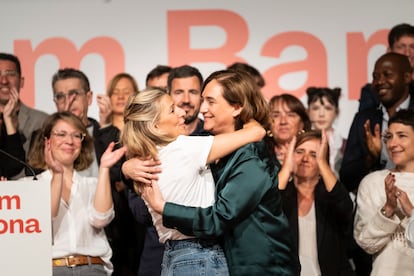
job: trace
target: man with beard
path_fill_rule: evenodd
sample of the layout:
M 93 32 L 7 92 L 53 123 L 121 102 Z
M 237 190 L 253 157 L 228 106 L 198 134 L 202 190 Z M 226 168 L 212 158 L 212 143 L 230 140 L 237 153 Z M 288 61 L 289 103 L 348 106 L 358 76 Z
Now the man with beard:
M 203 129 L 204 121 L 198 117 L 201 103 L 201 90 L 203 82 L 203 77 L 197 68 L 187 65 L 182 66 L 173 68 L 168 77 L 167 89 L 175 104 L 186 112 L 185 119 L 186 129 L 188 135 L 201 136 L 208 135 L 208 133 Z

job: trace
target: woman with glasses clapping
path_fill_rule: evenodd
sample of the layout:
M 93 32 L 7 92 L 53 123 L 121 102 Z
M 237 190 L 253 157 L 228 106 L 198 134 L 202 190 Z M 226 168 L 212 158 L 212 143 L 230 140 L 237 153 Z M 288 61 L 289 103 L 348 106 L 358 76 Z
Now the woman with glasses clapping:
M 81 176 L 77 172 L 88 167 L 93 160 L 92 153 L 93 141 L 80 119 L 69 112 L 51 114 L 43 126 L 39 137 L 44 137 L 35 141 L 33 154 L 29 158 L 29 164 L 36 168 L 41 168 L 45 171 L 39 175 L 37 179 L 50 181 L 51 187 L 52 240 L 52 255 L 53 275 L 85 275 L 109 275 L 112 271 L 112 265 L 110 261 L 112 254 L 111 248 L 105 235 L 104 228 L 114 218 L 114 214 L 109 173 L 109 169 L 125 154 L 125 147 L 113 151 L 114 143 L 112 142 L 103 154 L 101 158 L 98 178 Z

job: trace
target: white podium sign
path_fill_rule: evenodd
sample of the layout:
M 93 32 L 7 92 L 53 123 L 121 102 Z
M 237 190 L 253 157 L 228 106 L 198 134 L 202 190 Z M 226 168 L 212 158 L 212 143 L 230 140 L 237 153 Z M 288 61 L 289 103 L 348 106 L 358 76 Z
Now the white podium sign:
M 43 181 L 20 180 L 18 181 L 0 181 L 0 265 L 1 275 L 8 276 L 38 275 L 47 276 L 52 276 L 51 253 L 51 218 L 50 195 L 50 183 Z

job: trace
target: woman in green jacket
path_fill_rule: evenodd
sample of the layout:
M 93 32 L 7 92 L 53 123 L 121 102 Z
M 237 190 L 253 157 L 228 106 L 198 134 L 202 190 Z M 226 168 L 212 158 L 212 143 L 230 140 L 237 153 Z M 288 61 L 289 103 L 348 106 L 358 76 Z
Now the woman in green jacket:
M 288 222 L 282 210 L 282 205 L 280 193 L 278 189 L 278 167 L 272 148 L 264 141 L 256 143 L 252 143 L 245 146 L 217 161 L 211 166 L 216 185 L 216 201 L 212 206 L 205 208 L 188 207 L 167 202 L 167 204 L 162 197 L 155 182 L 145 188 L 142 195 L 152 208 L 163 215 L 164 226 L 177 229 L 183 233 L 203 238 L 219 238 L 222 242 L 231 275 L 299 275 L 298 257 L 294 255 L 291 244 L 291 236 L 288 229 Z M 251 119 L 258 121 L 267 129 L 269 128 L 269 113 L 266 102 L 251 77 L 244 73 L 228 70 L 214 72 L 208 77 L 203 88 L 203 102 L 200 110 L 204 118 L 204 129 L 216 135 L 224 133 L 233 132 L 242 127 L 244 123 Z M 227 111 L 236 106 L 243 109 L 237 116 Z

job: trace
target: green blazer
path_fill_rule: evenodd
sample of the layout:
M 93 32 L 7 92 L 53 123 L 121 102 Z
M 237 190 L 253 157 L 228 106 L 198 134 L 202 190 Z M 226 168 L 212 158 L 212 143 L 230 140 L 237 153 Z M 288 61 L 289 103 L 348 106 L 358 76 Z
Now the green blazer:
M 216 184 L 216 201 L 213 206 L 206 208 L 200 208 L 188 207 L 171 203 L 166 203 L 163 214 L 163 222 L 166 227 L 175 228 L 185 234 L 205 238 L 220 237 L 223 241 L 223 246 L 231 275 L 299 275 L 299 264 L 298 257 L 294 256 L 288 222 L 282 210 L 281 196 L 277 186 L 278 182 L 276 160 L 272 150 L 263 142 L 249 144 L 243 147 L 222 159 L 212 169 Z

